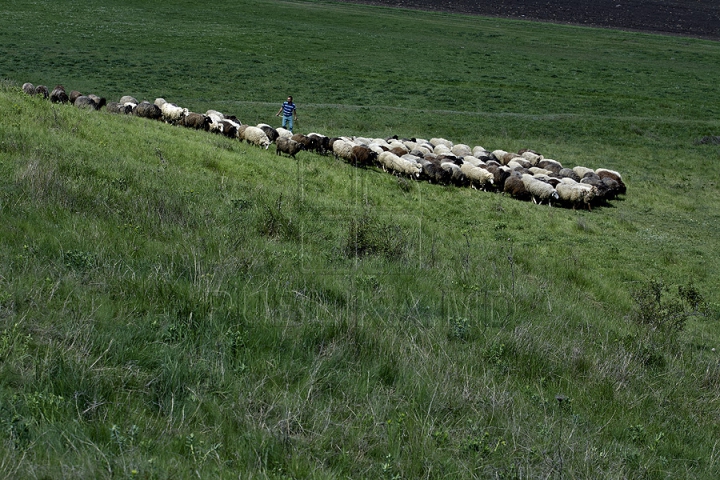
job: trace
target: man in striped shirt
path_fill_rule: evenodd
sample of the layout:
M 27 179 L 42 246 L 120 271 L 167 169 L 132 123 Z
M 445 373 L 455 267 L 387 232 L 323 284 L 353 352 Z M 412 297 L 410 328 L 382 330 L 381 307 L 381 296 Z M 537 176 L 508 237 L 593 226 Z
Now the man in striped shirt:
M 293 97 L 289 95 L 287 101 L 283 102 L 282 106 L 275 116 L 279 116 L 282 112 L 282 128 L 287 128 L 291 133 L 293 130 L 293 116 L 295 121 L 297 121 L 296 105 L 293 102 Z

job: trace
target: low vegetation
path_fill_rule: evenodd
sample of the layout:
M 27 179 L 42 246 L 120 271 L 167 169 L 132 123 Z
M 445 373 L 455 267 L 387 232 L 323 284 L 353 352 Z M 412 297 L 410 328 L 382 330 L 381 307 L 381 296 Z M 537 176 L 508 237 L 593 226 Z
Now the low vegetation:
M 219 53 L 212 65 L 203 64 L 182 27 L 173 42 L 162 34 L 147 49 L 125 50 L 127 71 L 113 76 L 110 62 L 90 61 L 98 76 L 74 74 L 71 60 L 56 55 L 78 47 L 82 34 L 116 47 L 120 41 L 82 19 L 58 33 L 62 44 L 31 51 L 27 30 L 50 24 L 49 13 L 12 1 L 0 23 L 0 64 L 6 77 L 0 89 L 0 471 L 3 478 L 587 478 L 718 478 L 719 298 L 714 286 L 720 250 L 718 177 L 709 160 L 718 156 L 718 145 L 701 139 L 719 135 L 711 60 L 720 46 L 704 41 L 313 2 L 237 2 L 244 14 L 209 18 L 191 4 L 166 13 L 161 5 L 112 7 L 128 46 L 147 42 L 143 23 L 160 15 L 201 28 Z M 56 84 L 116 99 L 123 94 L 161 96 L 199 111 L 214 108 L 236 114 L 247 124 L 270 120 L 290 84 L 275 59 L 304 51 L 293 86 L 303 130 L 334 134 L 443 136 L 455 141 L 505 149 L 534 148 L 563 162 L 618 169 L 629 187 L 625 196 L 591 212 L 540 206 L 496 194 L 416 182 L 304 152 L 295 160 L 219 136 L 141 119 L 56 105 L 20 92 L 22 82 Z M 349 52 L 369 31 L 374 58 L 358 65 L 331 55 L 325 68 L 317 51 L 331 44 Z M 175 71 L 139 67 L 170 56 L 183 44 L 194 76 L 209 75 L 202 86 Z M 214 75 L 245 60 L 256 66 L 241 90 Z M 296 42 L 290 47 L 274 38 L 281 7 L 291 14 Z M 431 58 L 445 52 L 442 65 L 400 70 L 399 55 Z M 246 42 L 231 34 L 230 23 L 241 18 Z M 443 29 L 415 33 L 418 21 Z M 590 50 L 605 52 L 599 62 L 584 60 Z M 315 89 L 325 100 L 301 104 Z

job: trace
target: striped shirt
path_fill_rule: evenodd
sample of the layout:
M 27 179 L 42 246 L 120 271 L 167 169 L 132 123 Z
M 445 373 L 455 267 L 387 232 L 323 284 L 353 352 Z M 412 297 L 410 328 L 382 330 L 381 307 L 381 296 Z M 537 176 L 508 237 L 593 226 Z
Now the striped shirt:
M 293 112 L 297 109 L 294 103 L 290 103 L 286 101 L 284 101 L 282 106 L 283 112 L 283 116 L 292 116 Z

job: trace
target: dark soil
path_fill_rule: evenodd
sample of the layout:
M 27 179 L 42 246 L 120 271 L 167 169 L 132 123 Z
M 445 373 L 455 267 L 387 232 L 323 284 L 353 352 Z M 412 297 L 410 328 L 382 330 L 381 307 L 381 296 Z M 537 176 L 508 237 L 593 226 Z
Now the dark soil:
M 720 1 L 716 0 L 340 0 L 348 2 L 434 11 L 512 18 L 559 23 L 687 36 L 716 40 L 720 40 Z

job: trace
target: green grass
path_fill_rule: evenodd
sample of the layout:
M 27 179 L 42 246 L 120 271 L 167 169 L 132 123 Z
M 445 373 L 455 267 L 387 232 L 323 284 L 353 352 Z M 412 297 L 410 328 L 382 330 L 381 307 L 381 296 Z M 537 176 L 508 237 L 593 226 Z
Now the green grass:
M 719 135 L 717 65 L 720 44 L 701 40 L 321 2 L 235 1 L 217 9 L 189 1 L 170 4 L 9 1 L 0 14 L 0 294 L 0 461 L 2 478 L 658 478 L 716 478 L 720 379 L 717 274 L 719 261 L 717 145 L 696 144 L 704 135 Z M 532 148 L 565 164 L 619 169 L 628 185 L 627 195 L 591 212 L 538 206 L 496 194 L 399 180 L 375 169 L 357 169 L 331 158 L 301 152 L 296 161 L 220 137 L 138 119 L 56 105 L 20 93 L 23 81 L 101 94 L 115 101 L 124 93 L 151 100 L 158 96 L 200 112 L 214 107 L 249 123 L 270 122 L 288 92 L 298 101 L 301 132 L 439 137 L 492 149 Z M 670 300 L 678 286 L 694 285 L 710 304 L 706 316 L 692 316 L 679 334 L 665 337 L 635 322 L 633 293 L 657 279 L 666 283 Z

